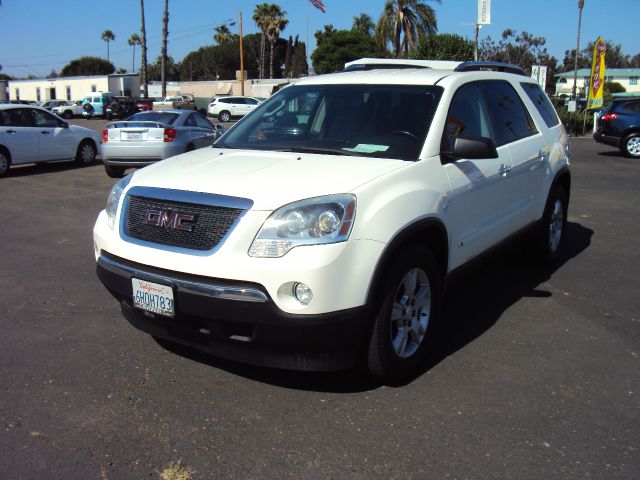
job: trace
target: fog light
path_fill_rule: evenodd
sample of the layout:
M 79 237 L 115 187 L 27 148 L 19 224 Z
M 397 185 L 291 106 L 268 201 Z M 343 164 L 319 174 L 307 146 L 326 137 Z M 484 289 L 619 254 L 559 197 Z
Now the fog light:
M 313 297 L 313 293 L 309 286 L 303 283 L 297 282 L 293 288 L 293 292 L 297 300 L 304 305 L 308 305 L 311 301 Z

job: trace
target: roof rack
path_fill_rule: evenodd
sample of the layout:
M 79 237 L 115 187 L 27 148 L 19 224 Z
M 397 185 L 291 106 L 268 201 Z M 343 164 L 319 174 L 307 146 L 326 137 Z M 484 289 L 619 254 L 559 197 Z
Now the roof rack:
M 499 62 L 481 61 L 483 62 L 464 62 L 459 64 L 454 70 L 459 72 L 480 71 L 497 71 L 519 75 L 528 76 L 524 70 L 517 65 Z
M 364 58 L 345 63 L 344 71 L 372 70 L 381 69 L 402 69 L 417 68 L 454 70 L 461 62 L 453 61 L 427 60 L 401 59 L 370 58 Z

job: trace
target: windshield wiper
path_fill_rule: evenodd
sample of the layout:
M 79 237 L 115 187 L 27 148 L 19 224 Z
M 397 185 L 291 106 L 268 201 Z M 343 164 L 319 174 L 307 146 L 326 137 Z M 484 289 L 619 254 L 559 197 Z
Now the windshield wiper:
M 279 151 L 301 153 L 314 153 L 321 154 L 338 155 L 361 156 L 365 155 L 361 152 L 348 151 L 338 148 L 314 147 L 289 147 L 291 148 L 276 149 Z

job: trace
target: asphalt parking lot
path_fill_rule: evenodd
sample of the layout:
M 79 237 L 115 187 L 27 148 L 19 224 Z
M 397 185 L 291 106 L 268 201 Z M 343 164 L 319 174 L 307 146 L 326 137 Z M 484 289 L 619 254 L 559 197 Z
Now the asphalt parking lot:
M 481 262 L 451 285 L 444 303 L 446 320 L 423 373 L 408 384 L 393 387 L 374 384 L 352 373 L 308 374 L 255 368 L 181 351 L 169 351 L 125 322 L 117 304 L 96 279 L 91 229 L 113 183 L 99 164 L 82 169 L 67 163 L 15 168 L 0 180 L 0 379 L 0 477 L 8 479 L 157 479 L 163 466 L 180 459 L 195 470 L 194 479 L 496 479 L 640 479 L 640 250 L 638 246 L 640 210 L 640 163 L 588 138 L 572 139 L 573 175 L 566 254 L 555 268 L 533 266 L 518 244 Z M 79 121 L 100 130 L 99 120 Z

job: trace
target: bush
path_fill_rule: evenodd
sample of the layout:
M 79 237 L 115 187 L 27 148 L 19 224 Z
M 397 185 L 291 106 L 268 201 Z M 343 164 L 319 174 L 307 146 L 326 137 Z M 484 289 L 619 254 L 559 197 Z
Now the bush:
M 558 114 L 567 131 L 571 135 L 576 136 L 589 135 L 593 130 L 593 113 L 587 110 L 574 112 L 569 112 L 562 107 L 558 109 Z

